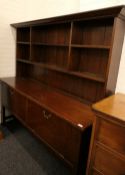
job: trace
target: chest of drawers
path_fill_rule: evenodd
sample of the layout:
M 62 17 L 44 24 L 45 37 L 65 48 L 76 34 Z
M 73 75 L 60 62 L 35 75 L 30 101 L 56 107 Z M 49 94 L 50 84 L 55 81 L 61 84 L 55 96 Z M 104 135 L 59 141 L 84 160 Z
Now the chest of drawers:
M 121 175 L 125 174 L 125 95 L 121 94 L 116 94 L 92 106 L 94 110 L 96 115 L 96 119 L 94 125 L 94 134 L 92 142 L 92 148 L 90 151 L 91 153 L 89 165 L 89 169 L 88 174 L 113 175 Z

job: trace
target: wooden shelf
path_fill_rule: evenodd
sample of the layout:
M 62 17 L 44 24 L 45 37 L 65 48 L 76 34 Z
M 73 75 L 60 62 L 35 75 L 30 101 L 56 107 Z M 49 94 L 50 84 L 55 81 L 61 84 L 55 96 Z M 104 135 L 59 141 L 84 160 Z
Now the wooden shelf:
M 20 41 L 18 41 L 17 44 L 28 45 L 30 45 L 30 42 Z
M 52 70 L 57 71 L 71 75 L 77 76 L 78 77 L 87 79 L 95 81 L 104 83 L 105 81 L 106 80 L 102 77 L 98 75 L 87 72 L 76 72 L 70 71 L 66 69 L 62 68 L 59 68 L 59 67 L 55 65 L 51 65 L 42 63 L 35 62 L 19 59 L 17 59 L 17 61 L 25 63 L 34 65 L 42 67 L 42 68 L 46 68 Z
M 40 67 L 45 68 L 52 70 L 59 71 L 59 72 L 68 73 L 69 75 L 68 71 L 63 68 L 59 68 L 59 67 L 55 65 L 51 65 L 43 63 L 36 62 L 32 61 L 29 61 L 21 59 L 17 59 L 18 62 L 27 63 L 28 64 L 35 65 Z
M 17 58 L 18 63 L 19 62 L 28 63 L 30 64 L 30 61 L 25 59 Z
M 32 45 L 47 46 L 51 46 L 62 47 L 68 47 L 69 45 L 68 44 L 64 44 L 52 43 L 46 43 L 36 42 L 32 42 Z
M 72 44 L 71 47 L 76 48 L 82 48 L 80 49 L 85 48 L 87 48 L 90 49 L 88 48 L 93 49 L 110 49 L 110 46 L 100 45 L 87 45 L 83 44 L 85 45 L 77 44 Z
M 79 77 L 89 79 L 95 81 L 101 82 L 104 83 L 105 81 L 105 79 L 99 75 L 94 74 L 89 72 L 71 72 L 71 74 Z

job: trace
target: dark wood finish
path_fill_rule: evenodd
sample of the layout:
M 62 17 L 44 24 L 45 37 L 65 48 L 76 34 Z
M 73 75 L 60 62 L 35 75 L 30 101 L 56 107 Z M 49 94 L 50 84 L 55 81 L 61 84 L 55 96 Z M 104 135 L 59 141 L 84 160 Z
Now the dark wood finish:
M 7 108 L 27 127 L 62 159 L 69 164 L 72 169 L 73 173 L 78 175 L 85 174 L 92 124 L 95 116 L 91 110 L 91 104 L 103 98 L 108 94 L 114 93 L 119 65 L 125 27 L 124 17 L 125 13 L 124 5 L 116 7 L 81 13 L 33 21 L 13 24 L 11 25 L 17 29 L 16 54 L 16 77 L 5 78 L 1 80 L 2 82 L 2 120 L 4 123 L 5 117 L 5 109 Z M 93 173 L 96 174 L 100 174 L 102 173 L 94 168 Z
M 91 132 L 91 127 L 94 116 L 92 111 L 90 107 L 75 100 L 67 96 L 55 91 L 55 90 L 44 84 L 37 82 L 33 80 L 20 78 L 3 78 L 2 81 L 2 108 L 7 108 L 28 128 L 49 147 L 62 159 L 69 165 L 71 169 L 74 174 L 80 174 L 85 173 L 89 144 Z
M 67 160 L 67 162 L 75 163 L 78 159 L 79 153 L 80 148 L 79 148 L 81 141 L 81 135 L 80 131 L 67 122 L 45 109 L 35 103 L 29 101 L 28 110 L 27 120 L 28 126 L 30 126 L 42 139 L 43 140 L 57 151 L 62 157 L 63 158 Z M 35 118 L 33 117 L 36 116 Z
M 0 140 L 4 139 L 3 138 L 3 134 L 1 130 L 0 132 Z
M 3 84 L 2 87 L 2 93 L 3 91 L 2 100 L 2 105 L 7 108 L 15 115 L 16 115 L 16 116 L 21 118 L 21 120 L 25 121 L 26 113 L 26 98 L 21 95 L 14 90 L 13 88 L 9 88 L 6 84 Z
M 94 170 L 103 174 L 115 175 L 120 174 L 125 174 L 125 143 L 124 139 L 125 135 L 125 107 L 124 109 L 125 101 L 125 95 L 123 94 L 116 94 L 93 105 L 93 109 L 94 109 L 96 115 L 96 119 L 95 123 L 93 140 L 91 144 L 92 146 L 90 150 L 90 159 L 88 167 L 88 171 L 87 174 L 92 174 L 93 170 Z
M 46 108 L 56 115 L 57 115 L 64 119 L 74 126 L 77 127 L 77 123 L 78 125 L 79 123 L 85 127 L 88 126 L 90 126 L 93 120 L 93 112 L 91 111 L 91 107 L 80 102 L 72 98 L 62 94 L 63 93 L 58 92 L 46 85 L 33 80 L 28 79 L 24 78 L 16 78 L 10 77 L 12 78 L 3 78 L 2 81 L 2 89 L 3 93 L 2 98 L 2 103 L 5 107 L 9 108 L 8 101 L 9 103 L 9 99 L 7 99 L 6 99 L 4 94 L 7 94 L 4 90 L 6 86 L 11 92 L 11 88 L 14 92 L 15 91 L 27 98 L 30 99 Z M 7 98 L 10 96 L 7 95 Z M 80 128 L 79 125 L 78 128 Z M 73 110 L 72 108 L 73 105 Z M 7 102 L 7 106 L 6 104 Z M 77 114 L 77 118 L 76 116 Z
M 90 104 L 99 100 L 106 96 L 108 94 L 114 93 L 115 89 L 119 65 L 124 33 L 125 23 L 123 20 L 124 8 L 123 6 L 113 7 L 115 8 L 104 9 L 96 11 L 58 17 L 29 22 L 13 24 L 11 25 L 17 28 L 17 65 L 21 65 L 17 69 L 17 75 L 25 77 L 25 73 L 29 75 L 29 77 L 43 82 L 42 76 L 44 76 L 43 71 L 40 71 L 41 67 L 45 70 L 49 80 L 44 79 L 44 83 L 48 84 L 53 87 L 77 98 L 77 97 L 81 100 L 85 101 Z M 86 95 L 86 88 L 90 93 L 92 95 Z M 60 82 L 60 78 L 65 85 Z M 58 83 L 54 82 L 55 78 Z M 21 61 L 24 63 L 22 65 Z

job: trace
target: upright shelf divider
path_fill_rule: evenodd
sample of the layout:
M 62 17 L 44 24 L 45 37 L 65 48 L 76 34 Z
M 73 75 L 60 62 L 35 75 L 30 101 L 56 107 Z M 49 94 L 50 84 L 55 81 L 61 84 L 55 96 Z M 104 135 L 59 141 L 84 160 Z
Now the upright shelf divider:
M 71 58 L 71 46 L 72 38 L 73 26 L 73 22 L 71 22 L 70 34 L 69 41 L 69 47 L 68 58 L 67 65 L 67 69 L 70 70 Z

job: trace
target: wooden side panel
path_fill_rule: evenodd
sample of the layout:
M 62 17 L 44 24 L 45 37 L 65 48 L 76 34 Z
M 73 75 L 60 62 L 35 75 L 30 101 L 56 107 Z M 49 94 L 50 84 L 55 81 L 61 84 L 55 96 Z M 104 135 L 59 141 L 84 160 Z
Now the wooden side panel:
M 112 47 L 110 52 L 110 56 L 107 74 L 107 86 L 106 84 L 107 93 L 114 93 L 115 91 L 117 79 L 119 67 L 121 55 L 123 42 L 124 38 L 125 28 L 125 22 L 122 20 L 118 18 L 115 18 L 114 25 L 113 33 L 112 44 L 111 42 Z

